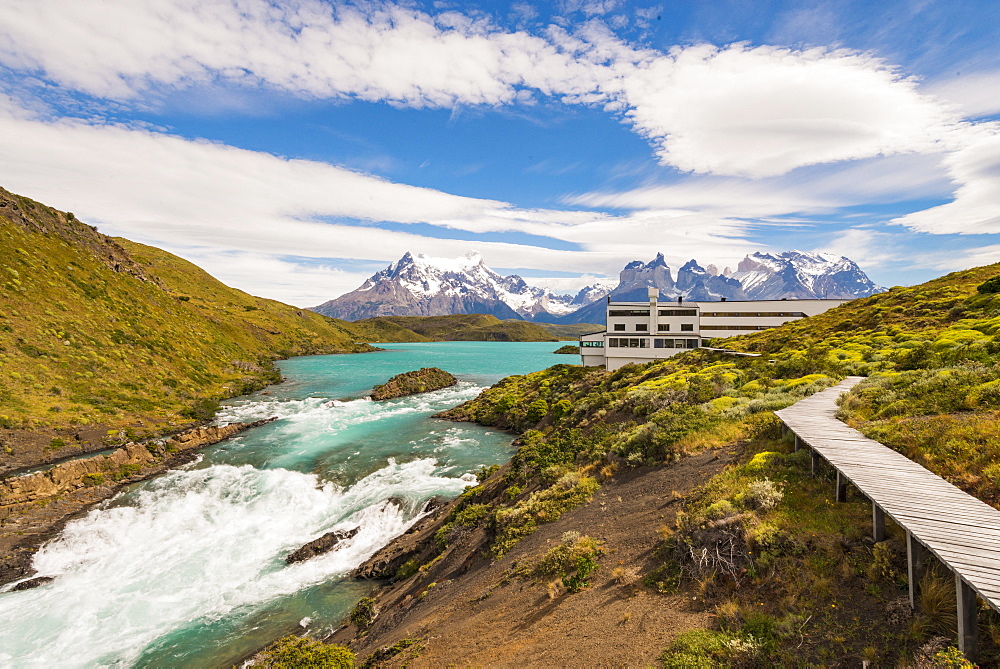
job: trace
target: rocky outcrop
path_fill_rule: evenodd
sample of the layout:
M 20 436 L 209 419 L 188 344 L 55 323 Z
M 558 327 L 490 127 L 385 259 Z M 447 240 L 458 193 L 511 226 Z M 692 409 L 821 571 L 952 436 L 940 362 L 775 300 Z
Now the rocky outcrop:
M 552 352 L 558 354 L 565 354 L 580 355 L 580 347 L 576 345 L 565 345 Z
M 386 400 L 445 388 L 457 384 L 457 379 L 449 373 L 436 367 L 432 367 L 403 373 L 395 376 L 385 383 L 374 387 L 371 396 L 373 400 Z
M 21 591 L 33 589 L 54 581 L 54 577 L 48 576 L 43 576 L 41 577 L 37 577 L 26 580 L 19 583 L 12 588 L 12 591 Z
M 342 542 L 355 536 L 359 531 L 361 527 L 357 527 L 350 530 L 338 530 L 327 533 L 317 539 L 306 544 L 286 557 L 286 564 L 292 564 L 304 561 L 331 551 Z
M 392 579 L 402 565 L 412 558 L 427 552 L 434 546 L 434 535 L 441 525 L 441 520 L 447 516 L 457 503 L 457 499 L 434 508 L 430 514 L 416 523 L 403 534 L 378 551 L 364 563 L 351 572 L 351 576 L 358 579 L 375 580 L 385 580 Z M 432 503 L 440 504 L 440 500 L 432 500 L 425 509 L 430 510 Z
M 223 426 L 202 426 L 176 435 L 168 439 L 142 444 L 131 442 L 107 454 L 72 460 L 60 463 L 44 471 L 18 476 L 10 476 L 0 481 L 0 520 L 7 517 L 28 505 L 81 488 L 98 486 L 108 483 L 120 482 L 138 476 L 149 474 L 148 469 L 161 463 L 170 455 L 216 443 L 247 429 L 269 422 L 274 418 L 250 423 L 235 423 Z

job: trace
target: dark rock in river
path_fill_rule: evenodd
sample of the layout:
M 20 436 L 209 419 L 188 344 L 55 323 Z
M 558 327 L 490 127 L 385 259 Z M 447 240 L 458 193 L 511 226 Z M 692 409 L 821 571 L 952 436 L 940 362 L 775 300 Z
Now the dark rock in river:
M 371 396 L 373 400 L 386 400 L 440 389 L 452 386 L 457 383 L 457 379 L 449 373 L 436 367 L 432 367 L 403 373 L 395 376 L 385 383 L 374 387 Z
M 55 580 L 54 577 L 48 576 L 42 576 L 29 579 L 19 583 L 12 588 L 12 591 L 21 591 L 33 589 L 51 582 Z
M 331 551 L 335 547 L 342 541 L 354 537 L 359 531 L 361 527 L 357 527 L 350 530 L 339 530 L 327 533 L 319 538 L 306 544 L 286 557 L 286 563 L 291 564 L 303 561 Z

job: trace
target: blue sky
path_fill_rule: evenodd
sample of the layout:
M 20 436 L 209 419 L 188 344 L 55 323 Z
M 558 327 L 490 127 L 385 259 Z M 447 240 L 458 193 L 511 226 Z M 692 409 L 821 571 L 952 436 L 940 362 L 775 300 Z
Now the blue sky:
M 985 2 L 639 2 L 579 0 L 550 3 L 353 3 L 247 0 L 0 0 L 0 185 L 80 216 L 105 232 L 167 248 L 247 291 L 308 307 L 347 291 L 407 251 L 453 257 L 477 248 L 491 266 L 567 292 L 661 250 L 674 268 L 693 257 L 721 268 L 754 251 L 817 250 L 850 256 L 882 285 L 910 284 L 950 271 L 1000 259 L 1000 3 Z

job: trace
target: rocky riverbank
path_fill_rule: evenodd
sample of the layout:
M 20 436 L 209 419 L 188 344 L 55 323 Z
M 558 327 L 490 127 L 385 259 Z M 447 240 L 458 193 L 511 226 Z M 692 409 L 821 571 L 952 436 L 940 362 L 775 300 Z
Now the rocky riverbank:
M 272 418 L 248 423 L 235 423 L 223 426 L 199 426 L 168 438 L 144 443 L 129 442 L 109 453 L 62 462 L 46 470 L 23 475 L 13 475 L 0 480 L 0 584 L 23 578 L 30 572 L 31 557 L 40 545 L 57 533 L 68 520 L 93 504 L 113 496 L 122 486 L 148 478 L 190 461 L 198 449 L 221 441 L 250 428 L 270 422 Z

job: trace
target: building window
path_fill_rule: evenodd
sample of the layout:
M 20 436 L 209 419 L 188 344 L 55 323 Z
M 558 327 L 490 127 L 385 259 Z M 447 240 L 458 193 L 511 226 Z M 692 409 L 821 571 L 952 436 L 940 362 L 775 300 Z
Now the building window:
M 661 316 L 695 316 L 699 314 L 696 309 L 660 309 L 657 313 Z
M 662 324 L 662 323 L 657 325 L 657 330 L 661 332 L 670 331 L 670 325 L 668 324 Z
M 615 331 L 625 331 L 625 324 L 619 324 L 617 323 L 613 325 L 614 332 Z
M 648 324 L 636 324 L 635 328 L 637 332 L 640 331 L 648 331 Z
M 634 316 L 644 316 L 648 317 L 650 313 L 649 309 L 634 309 L 632 310 L 608 310 L 608 317 Z
M 686 341 L 686 348 L 698 348 L 699 346 L 699 340 L 695 339 L 689 339 L 687 340 Z
M 694 330 L 694 328 L 693 324 L 681 324 L 680 329 L 682 331 L 686 332 L 690 332 Z
M 604 341 L 580 341 L 580 347 L 599 347 L 604 348 Z
M 619 347 L 619 342 L 618 338 L 608 338 L 607 343 L 608 347 L 615 347 L 615 348 Z

